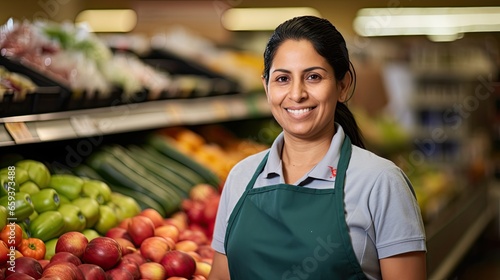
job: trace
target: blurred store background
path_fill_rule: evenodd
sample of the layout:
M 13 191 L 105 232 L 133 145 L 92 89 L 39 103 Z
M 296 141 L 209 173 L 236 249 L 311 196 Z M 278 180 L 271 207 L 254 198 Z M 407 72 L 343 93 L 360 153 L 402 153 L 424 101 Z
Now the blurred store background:
M 0 83 L 0 146 L 0 154 L 18 153 L 54 161 L 51 157 L 65 156 L 72 141 L 96 135 L 104 136 L 104 142 L 121 143 L 121 133 L 134 136 L 152 130 L 183 125 L 199 132 L 206 126 L 220 124 L 236 135 L 266 145 L 279 133 L 267 110 L 260 79 L 263 49 L 272 29 L 280 22 L 293 15 L 313 14 L 328 18 L 345 36 L 357 75 L 356 93 L 350 102 L 371 150 L 394 161 L 405 170 L 414 185 L 427 228 L 429 252 L 428 257 L 429 279 L 500 279 L 500 68 L 500 4 L 493 0 L 429 1 L 394 0 L 326 1 L 201 0 L 185 1 L 155 0 L 148 1 L 74 0 L 29 0 L 25 1 L 4 1 L 0 5 L 0 65 L 12 72 L 18 71 L 32 78 L 39 87 L 38 93 L 27 84 L 20 95 Z M 111 120 L 113 129 L 96 121 Z M 22 122 L 27 128 L 11 127 Z M 41 151 L 40 147 L 49 147 L 51 152 Z M 50 92 L 54 86 L 61 86 L 56 92 Z

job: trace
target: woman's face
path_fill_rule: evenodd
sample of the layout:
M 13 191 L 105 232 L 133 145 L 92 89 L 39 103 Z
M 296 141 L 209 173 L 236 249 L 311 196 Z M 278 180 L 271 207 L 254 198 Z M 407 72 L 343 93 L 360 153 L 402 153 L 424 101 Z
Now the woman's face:
M 346 81 L 350 76 L 340 82 L 336 81 L 333 69 L 324 57 L 318 54 L 311 43 L 306 40 L 286 40 L 278 48 L 270 68 L 268 85 L 263 78 L 264 85 L 273 116 L 286 132 L 298 138 L 316 138 L 321 135 L 330 134 L 334 131 L 334 120 L 335 108 L 338 100 L 344 97 L 347 90 L 348 81 Z

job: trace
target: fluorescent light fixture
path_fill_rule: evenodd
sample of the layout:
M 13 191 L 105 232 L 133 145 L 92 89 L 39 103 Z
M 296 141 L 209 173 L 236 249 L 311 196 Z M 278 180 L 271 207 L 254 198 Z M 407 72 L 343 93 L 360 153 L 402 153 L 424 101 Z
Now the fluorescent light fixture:
M 76 23 L 85 23 L 89 27 L 91 31 L 96 32 L 128 32 L 132 30 L 136 26 L 137 20 L 137 15 L 134 10 L 128 9 L 107 9 L 103 10 L 84 10 L 78 14 L 75 20 Z
M 448 41 L 452 38 L 460 38 L 464 33 L 473 32 L 493 32 L 500 31 L 500 7 L 475 7 L 435 8 L 402 8 L 369 8 L 359 10 L 353 24 L 355 30 L 359 35 L 368 37 L 373 36 L 421 35 L 427 35 L 438 40 L 444 39 Z
M 234 31 L 247 31 L 270 30 L 274 30 L 278 25 L 284 21 L 297 16 L 309 15 L 320 16 L 320 14 L 316 9 L 309 7 L 288 7 L 284 8 L 232 8 L 225 11 L 222 16 L 222 24 L 227 30 Z

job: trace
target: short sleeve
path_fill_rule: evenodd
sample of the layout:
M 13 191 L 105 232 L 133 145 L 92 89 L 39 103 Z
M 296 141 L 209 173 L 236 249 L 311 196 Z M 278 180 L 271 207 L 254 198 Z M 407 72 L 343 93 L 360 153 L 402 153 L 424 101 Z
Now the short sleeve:
M 223 188 L 219 204 L 214 227 L 212 242 L 212 246 L 214 250 L 220 253 L 225 254 L 225 250 L 224 245 L 225 235 L 227 227 L 227 222 L 229 213 L 228 212 L 228 201 L 230 189 L 228 186 L 232 178 L 228 177 Z
M 425 235 L 425 231 L 419 207 L 411 183 L 403 172 L 396 166 L 392 166 L 385 169 L 380 173 L 370 194 L 369 199 L 369 207 L 372 217 L 375 236 L 375 244 L 378 252 L 379 258 L 384 258 L 412 251 L 426 251 Z

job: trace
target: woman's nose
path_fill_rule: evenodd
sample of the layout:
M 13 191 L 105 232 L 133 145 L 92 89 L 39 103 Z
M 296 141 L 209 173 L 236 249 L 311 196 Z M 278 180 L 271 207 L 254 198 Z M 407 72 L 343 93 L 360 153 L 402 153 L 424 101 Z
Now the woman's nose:
M 289 96 L 290 99 L 295 101 L 298 102 L 306 98 L 307 96 L 307 92 L 305 86 L 303 82 L 299 80 L 293 83 Z

